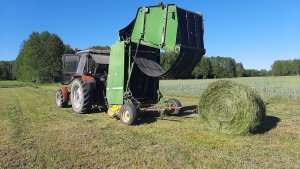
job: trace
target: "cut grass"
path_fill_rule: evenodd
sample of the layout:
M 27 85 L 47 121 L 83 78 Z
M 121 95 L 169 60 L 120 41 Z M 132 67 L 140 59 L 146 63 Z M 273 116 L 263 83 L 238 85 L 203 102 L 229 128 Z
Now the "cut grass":
M 140 120 L 138 126 L 130 127 L 123 126 L 120 122 L 110 118 L 104 113 L 99 113 L 83 115 L 79 115 L 72 112 L 71 108 L 61 109 L 56 107 L 54 96 L 58 86 L 49 86 L 6 88 L 0 89 L 0 168 L 134 168 L 298 168 L 300 164 L 300 100 L 283 98 L 267 98 L 267 123 L 261 130 L 260 134 L 240 136 L 213 133 L 207 130 L 204 124 L 199 123 L 199 116 L 191 112 L 198 101 L 197 97 L 187 94 L 183 95 L 179 92 L 170 90 L 173 94 L 166 93 L 165 98 L 177 97 L 186 107 L 182 116 L 165 117 L 161 120 L 154 114 L 147 114 Z
M 0 88 L 12 88 L 19 87 L 32 86 L 35 84 L 26 82 L 13 81 L 0 81 Z

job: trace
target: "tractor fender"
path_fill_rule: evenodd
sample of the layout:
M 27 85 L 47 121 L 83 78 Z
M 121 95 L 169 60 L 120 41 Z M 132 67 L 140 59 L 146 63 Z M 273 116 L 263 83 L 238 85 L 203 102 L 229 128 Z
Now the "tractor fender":
M 89 75 L 84 73 L 82 74 L 74 74 L 74 76 L 72 80 L 70 81 L 72 81 L 76 78 L 80 78 L 86 83 L 95 83 L 96 82 L 94 76 L 93 75 Z
M 95 76 L 85 74 L 84 72 L 82 75 L 81 73 L 81 77 L 83 81 L 87 84 L 88 84 L 89 88 L 91 89 L 95 89 L 96 87 L 96 81 L 94 77 Z
M 91 82 L 95 82 L 95 80 L 93 76 L 91 75 L 89 75 L 81 74 L 82 80 L 86 82 L 90 82 L 91 84 Z
M 69 101 L 69 96 L 70 92 L 68 90 L 66 86 L 61 86 L 61 88 L 63 95 L 63 101 Z

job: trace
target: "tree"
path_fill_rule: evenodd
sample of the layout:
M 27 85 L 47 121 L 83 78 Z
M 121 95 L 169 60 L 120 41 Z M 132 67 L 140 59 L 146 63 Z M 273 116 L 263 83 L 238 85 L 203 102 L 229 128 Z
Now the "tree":
M 236 77 L 236 63 L 234 59 L 229 57 L 226 58 L 226 62 L 225 71 L 226 69 L 225 73 L 226 71 L 225 77 L 229 78 Z
M 237 63 L 236 66 L 236 77 L 243 77 L 244 75 L 244 73 L 245 71 L 242 63 Z
M 43 83 L 46 82 L 52 82 L 59 81 L 61 77 L 61 71 L 62 63 L 61 56 L 64 54 L 65 50 L 65 46 L 62 41 L 57 35 L 48 33 L 49 32 L 44 32 L 40 34 L 41 44 L 41 55 L 39 59 L 37 59 L 38 63 L 37 64 L 38 74 L 38 78 L 39 82 Z
M 36 82 L 38 78 L 37 75 L 37 60 L 39 57 L 41 53 L 40 48 L 40 40 L 39 33 L 35 32 L 33 32 L 30 36 L 28 40 L 24 41 L 21 47 L 22 47 L 16 60 L 16 66 L 14 67 L 14 71 L 17 79 L 22 81 L 35 82 Z
M 244 77 L 258 77 L 259 75 L 259 71 L 254 69 L 245 69 Z
M 14 62 L 12 61 L 0 61 L 0 80 L 13 80 L 14 78 L 12 72 L 12 67 Z
M 61 57 L 65 50 L 65 46 L 61 40 L 57 35 L 46 32 L 39 33 L 33 32 L 30 36 L 28 40 L 24 41 L 22 45 L 14 66 L 14 73 L 17 79 L 23 81 L 36 82 L 40 83 L 49 82 L 54 82 L 59 80 L 61 75 L 61 68 L 62 64 Z
M 110 47 L 108 46 L 103 46 L 95 45 L 90 47 L 87 49 L 101 50 L 110 50 Z
M 166 71 L 171 68 L 171 67 L 175 61 L 177 56 L 175 53 L 171 52 L 161 52 L 160 55 L 160 64 L 165 71 Z
M 212 64 L 212 70 L 214 78 L 231 78 L 236 76 L 236 63 L 234 59 L 229 57 L 222 57 L 219 56 L 215 57 L 211 57 L 210 60 Z
M 292 68 L 294 71 L 294 75 L 300 75 L 300 59 L 294 59 L 292 62 Z
M 214 78 L 219 78 L 223 76 L 222 73 L 221 61 L 221 57 L 217 56 L 219 57 L 211 57 L 210 60 L 212 64 L 212 73 Z
M 75 50 L 72 48 L 71 47 L 71 46 L 67 44 L 68 45 L 65 45 L 64 55 L 65 54 L 75 54 Z
M 299 59 L 296 59 L 292 60 L 276 60 L 272 65 L 272 74 L 275 76 L 285 76 L 296 75 L 300 73 L 300 61 Z
M 259 76 L 264 77 L 268 76 L 268 71 L 265 69 L 261 69 L 259 72 Z
M 199 78 L 204 79 L 210 78 L 212 75 L 212 67 L 211 62 L 208 57 L 203 57 L 200 62 L 200 64 L 199 62 L 193 71 L 192 74 L 194 78 L 199 79 Z

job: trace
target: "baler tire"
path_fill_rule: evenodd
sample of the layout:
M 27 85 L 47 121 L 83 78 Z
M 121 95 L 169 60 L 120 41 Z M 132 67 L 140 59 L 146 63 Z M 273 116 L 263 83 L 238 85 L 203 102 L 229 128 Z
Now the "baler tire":
M 136 124 L 138 119 L 138 111 L 136 107 L 131 103 L 125 103 L 121 108 L 119 111 L 119 116 L 120 120 L 124 125 L 131 126 Z
M 58 91 L 57 89 L 56 96 L 56 103 L 58 107 L 62 108 L 66 108 L 68 106 L 68 102 L 66 99 L 64 102 L 63 93 L 61 89 L 59 89 Z
M 91 91 L 88 85 L 80 78 L 76 78 L 72 83 L 71 90 L 71 97 L 70 95 L 73 111 L 76 113 L 81 114 L 89 113 L 92 107 L 91 98 Z
M 178 100 L 174 98 L 170 99 L 167 101 L 167 106 L 170 107 L 182 107 L 182 106 L 179 100 Z M 167 116 L 168 115 L 179 115 L 181 113 L 181 109 L 174 109 L 176 110 L 172 110 L 166 111 Z

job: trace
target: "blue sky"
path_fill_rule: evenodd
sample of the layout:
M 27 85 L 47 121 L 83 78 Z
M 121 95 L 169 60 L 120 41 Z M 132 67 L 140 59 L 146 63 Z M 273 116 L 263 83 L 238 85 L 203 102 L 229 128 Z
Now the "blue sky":
M 245 68 L 265 69 L 269 69 L 274 60 L 283 59 L 300 59 L 300 0 L 188 0 L 165 0 L 164 3 L 174 3 L 183 8 L 196 12 L 203 12 L 205 19 L 205 47 L 207 51 L 207 56 L 220 56 L 233 57 L 238 62 L 242 62 Z M 39 32 L 46 31 L 59 35 L 66 44 L 83 49 L 95 45 L 105 45 L 109 46 L 115 42 L 118 38 L 117 34 L 118 30 L 126 26 L 135 16 L 138 7 L 158 4 L 158 0 L 114 0 L 108 1 L 90 0 L 0 0 L 0 60 L 13 60 L 17 57 L 22 41 L 27 39 L 34 30 Z

